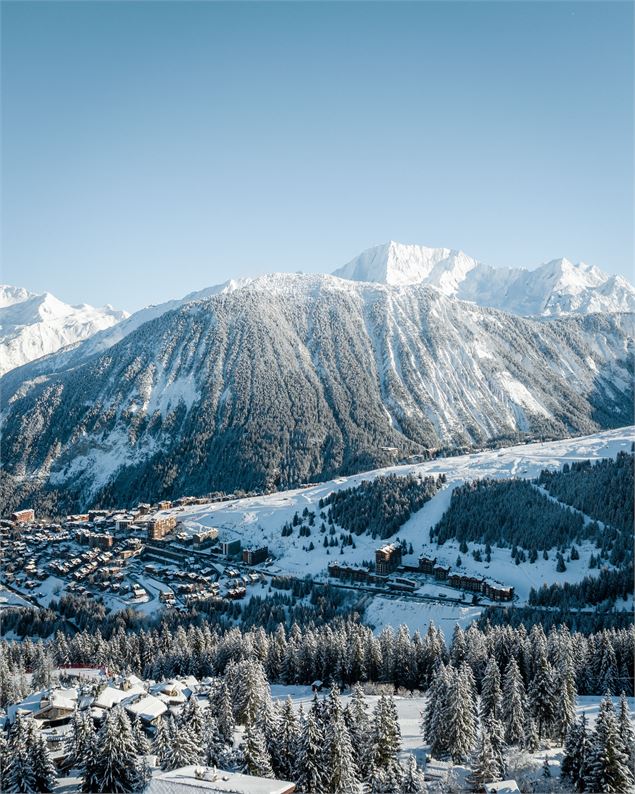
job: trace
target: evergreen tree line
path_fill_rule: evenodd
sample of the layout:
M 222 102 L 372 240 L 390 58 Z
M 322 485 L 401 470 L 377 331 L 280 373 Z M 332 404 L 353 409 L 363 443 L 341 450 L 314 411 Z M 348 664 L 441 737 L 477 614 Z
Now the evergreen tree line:
M 582 608 L 586 606 L 603 605 L 607 608 L 612 608 L 615 604 L 617 599 L 627 600 L 629 595 L 634 592 L 633 569 L 632 563 L 615 570 L 603 568 L 597 576 L 585 576 L 581 581 L 572 583 L 567 582 L 544 585 L 538 589 L 531 587 L 527 603 L 532 606 L 555 607 L 562 609 Z
M 597 523 L 585 524 L 582 515 L 552 501 L 529 481 L 521 479 L 497 480 L 487 478 L 463 484 L 453 490 L 448 508 L 437 525 L 431 530 L 431 536 L 440 545 L 453 539 L 463 542 L 478 542 L 500 547 L 518 547 L 530 550 L 548 550 L 556 546 L 570 546 L 572 542 L 580 543 L 587 538 L 603 542 L 603 533 Z
M 469 781 L 476 790 L 483 790 L 484 784 L 507 777 L 506 747 L 519 746 L 534 754 L 544 741 L 552 740 L 565 746 L 561 777 L 572 782 L 577 790 L 592 792 L 630 792 L 635 782 L 632 771 L 635 749 L 630 716 L 624 692 L 620 698 L 619 718 L 608 693 L 602 702 L 594 731 L 589 734 L 584 716 L 576 723 L 576 687 L 572 644 L 560 641 L 553 663 L 549 661 L 548 643 L 537 636 L 535 670 L 530 685 L 526 687 L 519 665 L 512 656 L 502 672 L 495 658 L 488 661 L 480 687 L 480 695 L 471 667 L 463 660 L 457 659 L 446 665 L 442 663 L 435 670 L 422 717 L 422 731 L 434 757 L 451 760 L 455 764 L 470 762 L 471 768 Z M 550 776 L 549 761 L 545 760 L 544 775 Z
M 616 611 L 606 612 L 595 610 L 583 612 L 575 609 L 567 611 L 559 607 L 546 609 L 532 606 L 509 607 L 489 606 L 484 608 L 476 622 L 479 628 L 483 629 L 490 625 L 509 625 L 516 628 L 522 625 L 529 631 L 534 624 L 540 624 L 546 632 L 554 627 L 566 625 L 569 630 L 587 635 L 597 633 L 606 629 L 618 629 L 627 628 L 633 624 L 633 615 L 631 611 Z
M 329 523 L 335 523 L 347 531 L 359 535 L 365 533 L 384 539 L 394 535 L 413 513 L 419 510 L 441 488 L 445 481 L 445 474 L 436 478 L 413 475 L 401 476 L 390 474 L 378 476 L 371 481 L 363 480 L 359 486 L 334 491 L 327 497 L 319 502 L 320 509 L 329 506 L 327 514 Z
M 596 520 L 627 533 L 632 533 L 634 518 L 633 494 L 635 485 L 634 480 L 635 457 L 633 453 L 620 452 L 615 459 L 603 459 L 593 462 L 589 460 L 569 464 L 565 463 L 561 471 L 543 470 L 537 481 L 552 495 L 560 501 L 572 506 Z
M 513 656 L 519 666 L 525 686 L 529 689 L 536 670 L 536 651 L 546 643 L 548 660 L 553 665 L 561 645 L 573 648 L 573 666 L 577 690 L 582 694 L 633 692 L 635 629 L 606 630 L 587 636 L 569 631 L 566 627 L 552 628 L 547 636 L 539 624 L 528 632 L 524 627 L 498 626 L 456 628 L 449 650 L 442 632 L 432 623 L 425 634 L 412 633 L 403 625 L 397 630 L 387 627 L 377 636 L 370 629 L 351 620 L 341 621 L 330 626 L 306 627 L 295 625 L 288 631 L 281 625 L 270 635 L 261 628 L 247 631 L 236 627 L 223 632 L 209 626 L 156 630 L 127 635 L 122 629 L 106 640 L 98 632 L 81 632 L 71 638 L 59 633 L 48 642 L 11 642 L 4 640 L 0 644 L 0 707 L 21 699 L 17 686 L 25 671 L 41 670 L 40 679 L 44 681 L 46 670 L 66 665 L 105 666 L 112 673 L 131 673 L 156 680 L 191 674 L 199 678 L 222 675 L 231 661 L 256 660 L 262 664 L 270 683 L 309 684 L 318 679 L 348 686 L 360 682 L 381 682 L 412 691 L 429 689 L 434 670 L 441 663 L 464 661 L 470 666 L 479 690 L 488 660 L 493 657 L 502 670 Z

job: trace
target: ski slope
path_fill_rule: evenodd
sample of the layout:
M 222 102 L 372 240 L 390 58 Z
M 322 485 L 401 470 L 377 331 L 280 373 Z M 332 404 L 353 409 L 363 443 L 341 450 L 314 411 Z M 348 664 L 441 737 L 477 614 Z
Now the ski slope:
M 374 558 L 374 551 L 382 542 L 369 536 L 354 536 L 356 548 L 345 547 L 342 555 L 338 548 L 326 549 L 321 545 L 319 500 L 336 490 L 357 485 L 363 480 L 387 473 L 433 475 L 446 474 L 447 484 L 402 526 L 395 537 L 413 546 L 413 554 L 405 557 L 403 562 L 415 564 L 420 554 L 427 553 L 454 567 L 458 553 L 458 543 L 448 542 L 439 548 L 429 542 L 429 531 L 439 520 L 449 505 L 452 490 L 464 482 L 485 477 L 504 478 L 512 477 L 535 478 L 543 468 L 558 469 L 566 462 L 614 457 L 621 451 L 628 451 L 635 440 L 635 427 L 627 427 L 578 438 L 552 442 L 530 444 L 429 461 L 418 464 L 390 467 L 293 490 L 268 495 L 174 509 L 161 514 L 175 514 L 187 531 L 194 532 L 206 527 L 218 527 L 220 540 L 241 539 L 243 547 L 267 545 L 275 560 L 269 571 L 326 581 L 328 563 L 335 560 L 342 563 L 362 563 Z M 530 588 L 557 581 L 576 581 L 589 574 L 588 559 L 594 548 L 588 543 L 579 548 L 580 560 L 568 562 L 566 572 L 556 573 L 555 554 L 549 554 L 550 559 L 516 565 L 511 558 L 509 549 L 492 549 L 491 564 L 478 563 L 469 555 L 462 555 L 463 570 L 514 586 L 520 603 L 526 601 Z M 281 528 L 297 512 L 301 515 L 305 507 L 317 514 L 311 538 L 299 538 L 296 530 L 293 536 L 281 537 Z M 458 591 L 430 580 L 417 592 L 457 599 Z M 305 550 L 312 540 L 315 550 Z M 473 615 L 466 613 L 465 618 L 468 622 Z M 421 606 L 414 605 L 421 614 Z

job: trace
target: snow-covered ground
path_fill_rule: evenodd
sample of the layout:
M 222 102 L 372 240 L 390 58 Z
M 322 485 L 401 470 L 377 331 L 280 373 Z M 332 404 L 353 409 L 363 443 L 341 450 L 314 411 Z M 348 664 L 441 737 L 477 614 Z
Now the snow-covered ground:
M 390 467 L 294 490 L 257 497 L 194 506 L 170 511 L 192 532 L 211 526 L 218 527 L 220 540 L 239 538 L 244 547 L 266 545 L 277 559 L 269 571 L 324 580 L 328 563 L 334 560 L 343 563 L 360 563 L 372 559 L 380 541 L 365 535 L 355 537 L 356 548 L 345 547 L 343 556 L 336 547 L 327 556 L 320 533 L 319 500 L 336 490 L 357 485 L 363 480 L 387 473 L 433 475 L 446 474 L 447 484 L 402 526 L 396 536 L 413 545 L 413 554 L 403 561 L 414 564 L 420 553 L 427 552 L 454 567 L 459 553 L 458 544 L 450 542 L 439 548 L 429 542 L 429 531 L 439 520 L 449 505 L 452 489 L 465 482 L 485 477 L 504 478 L 535 478 L 544 468 L 559 469 L 566 462 L 615 457 L 619 451 L 628 451 L 635 440 L 635 427 L 627 427 L 578 438 L 552 442 L 529 444 L 453 457 L 442 458 L 418 464 Z M 493 549 L 491 564 L 477 563 L 470 554 L 462 554 L 463 570 L 497 580 L 504 584 L 514 586 L 519 602 L 526 601 L 530 588 L 557 581 L 576 581 L 589 574 L 588 561 L 592 546 L 580 547 L 580 560 L 567 563 L 567 571 L 556 573 L 555 553 L 549 559 L 518 565 L 512 560 L 509 549 Z M 289 537 L 281 537 L 282 526 L 297 512 L 301 514 L 305 507 L 317 514 L 311 538 L 299 538 L 297 532 Z M 458 592 L 429 581 L 421 590 L 432 596 L 444 591 L 447 597 L 458 597 Z M 313 551 L 304 550 L 312 540 L 315 546 Z

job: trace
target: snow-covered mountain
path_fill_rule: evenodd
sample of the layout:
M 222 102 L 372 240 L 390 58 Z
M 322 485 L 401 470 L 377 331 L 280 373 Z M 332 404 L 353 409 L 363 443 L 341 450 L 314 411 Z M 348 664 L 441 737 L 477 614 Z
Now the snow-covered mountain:
M 2 458 L 9 476 L 4 495 L 28 488 L 51 489 L 71 507 L 96 502 L 124 503 L 170 495 L 224 490 L 273 488 L 370 468 L 439 446 L 480 445 L 491 439 L 559 437 L 629 424 L 633 408 L 632 379 L 633 315 L 620 314 L 528 319 L 458 301 L 424 285 L 391 286 L 324 276 L 277 274 L 219 288 L 210 296 L 197 297 L 144 323 L 110 346 L 69 359 L 67 350 L 8 373 L 2 380 Z
M 373 282 L 397 286 L 423 284 L 437 288 L 445 295 L 525 316 L 555 316 L 574 313 L 611 312 L 635 311 L 635 288 L 620 276 L 609 276 L 597 268 L 584 263 L 574 264 L 566 259 L 552 260 L 533 270 L 521 268 L 494 268 L 479 262 L 461 251 L 391 242 L 367 250 L 347 264 L 334 272 L 335 276 L 356 281 Z
M 56 351 L 65 346 L 85 339 L 104 329 L 109 328 L 128 316 L 126 312 L 114 310 L 110 305 L 99 309 L 88 305 L 72 306 L 64 303 L 50 293 L 34 294 L 22 288 L 0 284 L 0 375 L 12 369 Z

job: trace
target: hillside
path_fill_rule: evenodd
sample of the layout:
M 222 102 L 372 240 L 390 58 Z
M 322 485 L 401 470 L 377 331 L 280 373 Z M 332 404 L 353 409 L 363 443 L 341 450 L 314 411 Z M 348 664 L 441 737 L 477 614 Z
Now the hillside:
M 472 447 L 495 440 L 568 436 L 626 424 L 632 416 L 632 315 L 589 316 L 547 320 L 524 319 L 447 298 L 424 286 L 393 287 L 344 281 L 333 277 L 277 274 L 186 304 L 145 323 L 108 349 L 46 375 L 37 364 L 7 374 L 2 380 L 3 461 L 9 478 L 4 491 L 13 504 L 30 499 L 30 489 L 59 491 L 68 509 L 93 503 L 124 504 L 187 493 L 279 488 L 363 470 L 442 447 Z

